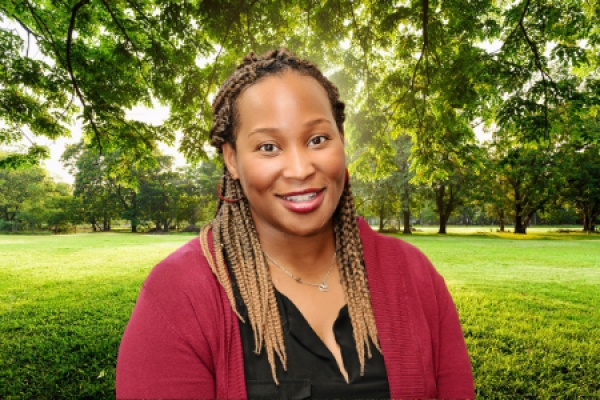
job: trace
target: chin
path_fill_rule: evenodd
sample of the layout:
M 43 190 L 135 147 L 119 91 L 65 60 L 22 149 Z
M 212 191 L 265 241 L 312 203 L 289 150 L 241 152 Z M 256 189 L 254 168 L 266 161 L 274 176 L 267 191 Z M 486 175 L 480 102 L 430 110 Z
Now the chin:
M 323 217 L 311 216 L 305 214 L 299 218 L 295 218 L 287 223 L 280 225 L 282 226 L 277 227 L 282 233 L 294 236 L 303 237 L 308 237 L 315 236 L 323 232 L 323 230 L 331 226 L 333 214 L 330 215 L 329 218 Z

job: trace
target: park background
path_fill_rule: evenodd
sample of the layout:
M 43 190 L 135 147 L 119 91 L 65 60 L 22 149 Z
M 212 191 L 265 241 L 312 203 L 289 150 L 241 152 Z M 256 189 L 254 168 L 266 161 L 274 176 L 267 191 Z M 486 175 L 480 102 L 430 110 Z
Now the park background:
M 114 398 L 115 366 L 119 343 L 144 279 L 155 264 L 196 235 L 198 228 L 214 214 L 221 159 L 206 143 L 212 120 L 211 103 L 221 83 L 232 73 L 244 54 L 285 46 L 317 64 L 338 87 L 346 106 L 346 154 L 358 214 L 384 233 L 401 237 L 423 250 L 445 278 L 456 303 L 472 361 L 478 398 L 571 398 L 600 396 L 600 235 L 596 232 L 600 207 L 600 3 L 596 1 L 521 0 L 379 1 L 298 1 L 18 0 L 0 2 L 0 301 L 0 398 Z

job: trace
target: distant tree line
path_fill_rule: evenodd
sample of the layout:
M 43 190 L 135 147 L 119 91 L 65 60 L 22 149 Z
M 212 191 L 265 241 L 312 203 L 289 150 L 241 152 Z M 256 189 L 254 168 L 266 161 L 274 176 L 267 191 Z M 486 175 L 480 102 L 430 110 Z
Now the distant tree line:
M 171 229 L 195 228 L 194 224 L 212 219 L 217 199 L 216 184 L 221 174 L 214 163 L 205 163 L 196 168 L 186 166 L 172 171 L 172 157 L 157 155 L 155 165 L 137 169 L 132 173 L 136 180 L 134 185 L 130 182 L 126 185 L 119 181 L 119 176 L 107 175 L 107 165 L 116 154 L 99 155 L 97 151 L 86 148 L 82 142 L 68 147 L 63 155 L 63 161 L 75 178 L 74 185 L 55 182 L 42 167 L 36 166 L 14 170 L 10 169 L 0 170 L 0 229 L 11 231 L 49 229 L 57 232 L 66 231 L 77 225 L 86 224 L 94 231 L 110 231 L 113 221 L 126 220 L 133 233 L 141 228 L 167 232 Z
M 419 224 L 439 224 L 439 233 L 445 233 L 447 224 L 474 225 L 496 225 L 503 232 L 506 224 L 514 224 L 514 233 L 525 233 L 530 224 L 580 224 L 585 232 L 595 232 L 600 214 L 600 147 L 596 145 L 581 147 L 566 145 L 554 150 L 524 149 L 501 153 L 497 145 L 489 143 L 474 147 L 470 164 L 456 167 L 445 181 L 433 181 L 429 185 L 415 180 L 415 173 L 411 166 L 410 152 L 412 145 L 409 135 L 395 139 L 387 152 L 374 152 L 351 159 L 352 183 L 358 214 L 379 225 L 380 230 L 400 230 L 408 234 Z M 86 224 L 94 231 L 110 231 L 114 221 L 127 221 L 132 233 L 149 229 L 166 232 L 173 229 L 197 229 L 196 224 L 212 219 L 217 199 L 216 185 L 220 177 L 220 168 L 216 163 L 206 162 L 197 167 L 186 166 L 173 171 L 171 157 L 156 155 L 155 164 L 133 170 L 134 182 L 122 183 L 119 176 L 108 173 L 108 164 L 119 157 L 116 153 L 101 154 L 81 142 L 67 147 L 61 159 L 75 177 L 75 185 L 55 182 L 42 167 L 0 170 L 0 230 L 10 231 L 48 229 L 58 232 L 68 230 L 76 225 Z

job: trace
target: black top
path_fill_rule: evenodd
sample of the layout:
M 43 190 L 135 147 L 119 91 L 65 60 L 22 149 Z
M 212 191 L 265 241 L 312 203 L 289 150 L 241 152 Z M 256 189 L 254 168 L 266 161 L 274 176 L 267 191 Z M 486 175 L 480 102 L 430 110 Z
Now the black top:
M 248 398 L 280 398 L 291 399 L 336 398 L 350 399 L 359 398 L 390 398 L 388 379 L 382 355 L 371 342 L 372 358 L 366 358 L 364 375 L 360 377 L 360 365 L 347 305 L 341 308 L 333 327 L 335 338 L 341 349 L 342 358 L 348 375 L 349 383 L 346 382 L 333 355 L 316 333 L 292 301 L 275 289 L 275 294 L 281 319 L 287 356 L 287 372 L 284 371 L 277 355 L 275 355 L 277 377 L 280 385 L 274 383 L 265 348 L 258 355 L 254 353 L 255 346 L 252 328 L 247 317 L 247 311 L 236 283 L 234 274 L 230 271 L 238 311 L 247 322 L 239 324 L 242 343 L 246 386 Z

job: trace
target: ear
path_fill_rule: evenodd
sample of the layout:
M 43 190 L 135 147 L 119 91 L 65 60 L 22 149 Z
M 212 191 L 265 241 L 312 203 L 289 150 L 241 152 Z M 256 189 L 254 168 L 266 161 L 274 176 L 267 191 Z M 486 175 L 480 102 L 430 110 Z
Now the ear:
M 343 124 L 339 130 L 340 137 L 342 141 L 342 142 L 345 146 L 344 131 L 344 127 Z
M 236 153 L 230 143 L 225 143 L 222 145 L 222 149 L 224 157 L 224 161 L 229 172 L 234 180 L 239 179 L 238 171 L 237 166 L 237 162 Z

